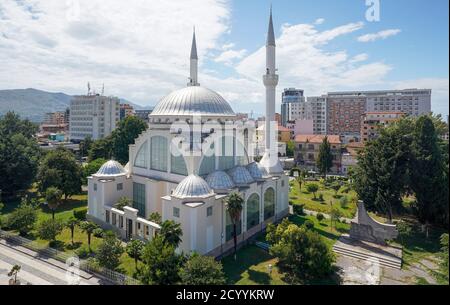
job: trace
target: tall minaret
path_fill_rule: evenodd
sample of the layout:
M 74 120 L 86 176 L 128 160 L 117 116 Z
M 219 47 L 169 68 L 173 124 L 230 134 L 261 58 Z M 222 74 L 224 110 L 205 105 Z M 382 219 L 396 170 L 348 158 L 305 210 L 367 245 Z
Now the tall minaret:
M 263 78 L 264 85 L 266 89 L 266 111 L 265 134 L 265 153 L 261 161 L 261 164 L 269 174 L 279 174 L 283 172 L 281 165 L 278 158 L 278 149 L 276 135 L 275 110 L 276 88 L 278 84 L 279 77 L 276 73 L 276 48 L 275 39 L 272 16 L 272 7 L 270 10 L 270 16 L 266 47 L 266 73 Z
M 194 28 L 192 44 L 190 58 L 190 80 L 188 84 L 188 86 L 199 86 L 198 79 L 198 61 L 197 48 L 196 43 L 195 28 Z

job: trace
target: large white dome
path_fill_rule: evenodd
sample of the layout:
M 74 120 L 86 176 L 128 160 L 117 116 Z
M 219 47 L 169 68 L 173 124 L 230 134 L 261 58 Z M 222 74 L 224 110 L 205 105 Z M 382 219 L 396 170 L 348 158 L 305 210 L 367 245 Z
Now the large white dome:
M 159 116 L 187 116 L 198 115 L 214 117 L 234 117 L 235 114 L 231 107 L 225 99 L 217 93 L 209 89 L 198 86 L 190 86 L 183 89 L 172 92 L 161 100 L 154 109 L 150 116 L 152 117 Z

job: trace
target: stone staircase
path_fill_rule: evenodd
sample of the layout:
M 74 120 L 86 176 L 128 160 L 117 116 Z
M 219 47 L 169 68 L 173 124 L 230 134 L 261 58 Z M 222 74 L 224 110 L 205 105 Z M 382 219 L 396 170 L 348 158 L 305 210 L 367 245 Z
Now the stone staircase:
M 380 251 L 381 246 L 376 246 L 375 250 L 366 247 L 366 243 L 362 243 L 363 246 L 359 245 L 350 244 L 346 241 L 347 242 L 338 241 L 333 247 L 333 251 L 338 254 L 348 257 L 373 263 L 378 263 L 380 266 L 397 269 L 402 269 L 402 263 L 401 252 L 400 255 L 387 252 L 388 251 Z M 401 251 L 401 250 L 394 248 L 394 252 Z

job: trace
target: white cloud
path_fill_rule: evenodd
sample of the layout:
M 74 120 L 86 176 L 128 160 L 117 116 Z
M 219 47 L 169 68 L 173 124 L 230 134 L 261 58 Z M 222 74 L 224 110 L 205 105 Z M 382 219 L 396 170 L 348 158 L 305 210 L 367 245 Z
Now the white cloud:
M 352 63 L 356 63 L 368 60 L 369 56 L 369 55 L 365 53 L 360 53 L 362 54 L 359 54 L 353 57 L 350 61 Z
M 325 19 L 323 18 L 319 18 L 315 20 L 314 24 L 316 25 L 320 25 L 324 23 L 325 21 Z
M 372 42 L 381 39 L 386 39 L 389 37 L 394 36 L 400 33 L 402 31 L 399 29 L 387 29 L 389 30 L 384 30 L 376 33 L 368 34 L 363 35 L 358 37 L 358 41 L 361 42 Z
M 247 50 L 244 49 L 236 51 L 237 50 L 227 50 L 223 52 L 217 57 L 215 59 L 216 62 L 223 63 L 229 65 L 235 60 L 241 59 L 247 54 Z

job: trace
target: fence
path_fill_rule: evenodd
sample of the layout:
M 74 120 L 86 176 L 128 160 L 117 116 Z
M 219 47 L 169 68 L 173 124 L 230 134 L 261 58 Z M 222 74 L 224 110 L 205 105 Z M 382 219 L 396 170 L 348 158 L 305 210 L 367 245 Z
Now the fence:
M 23 237 L 7 232 L 0 230 L 0 238 L 2 238 L 9 243 L 23 247 L 36 252 L 40 256 L 57 260 L 65 264 L 67 260 L 74 255 L 49 247 L 41 247 L 32 241 Z M 80 259 L 80 269 L 88 273 L 95 274 L 105 278 L 115 284 L 120 285 L 141 285 L 140 281 L 123 274 L 100 266 L 88 260 L 84 260 Z

